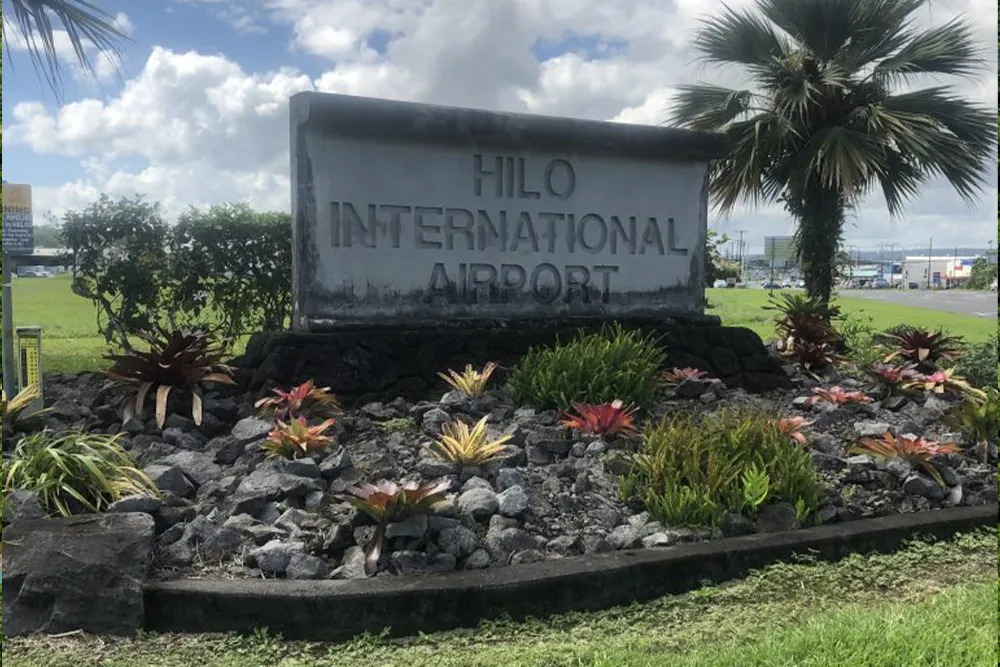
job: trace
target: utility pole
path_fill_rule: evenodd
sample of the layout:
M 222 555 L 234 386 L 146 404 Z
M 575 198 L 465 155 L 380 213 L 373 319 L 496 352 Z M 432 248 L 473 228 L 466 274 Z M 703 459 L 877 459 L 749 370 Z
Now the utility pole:
M 738 230 L 739 238 L 738 252 L 739 270 L 739 282 L 744 282 L 745 261 L 744 238 L 745 230 Z
M 930 289 L 931 287 L 931 281 L 933 245 L 933 239 L 931 236 L 929 243 L 928 254 L 927 277 L 927 288 Z

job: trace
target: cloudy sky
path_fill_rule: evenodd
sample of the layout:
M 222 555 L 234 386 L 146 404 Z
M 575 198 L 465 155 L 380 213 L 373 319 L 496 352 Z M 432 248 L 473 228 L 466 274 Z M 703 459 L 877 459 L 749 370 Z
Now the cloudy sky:
M 83 207 L 103 191 L 117 197 L 141 193 L 164 204 L 172 215 L 188 206 L 240 200 L 264 209 L 289 209 L 287 98 L 298 90 L 315 90 L 466 106 L 652 124 L 663 123 L 675 86 L 701 80 L 739 86 L 739 73 L 698 67 L 689 46 L 699 19 L 723 5 L 715 0 L 97 0 L 132 38 L 125 46 L 123 75 L 97 56 L 97 79 L 83 77 L 72 66 L 72 52 L 62 34 L 56 43 L 67 62 L 65 90 L 61 102 L 37 80 L 29 61 L 14 41 L 11 59 L 4 55 L 3 102 L 5 177 L 34 186 L 36 214 Z M 890 241 L 917 248 L 933 236 L 935 246 L 984 246 L 996 233 L 996 169 L 989 176 L 992 192 L 969 206 L 942 183 L 932 182 L 899 220 L 890 220 L 884 205 L 874 198 L 864 204 L 847 232 L 848 242 L 872 249 Z M 997 102 L 996 60 L 992 58 L 997 12 L 996 0 L 934 0 L 919 20 L 937 24 L 962 14 L 974 22 L 991 66 L 978 81 L 954 81 L 967 95 L 995 110 Z M 779 208 L 747 208 L 710 224 L 723 231 L 747 230 L 751 250 L 762 247 L 764 235 L 791 233 L 791 223 Z M 729 6 L 749 5 L 752 0 L 730 0 Z

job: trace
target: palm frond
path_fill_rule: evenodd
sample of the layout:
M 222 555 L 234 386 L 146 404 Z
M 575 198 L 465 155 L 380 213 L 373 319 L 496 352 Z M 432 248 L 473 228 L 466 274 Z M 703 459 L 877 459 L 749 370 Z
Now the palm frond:
M 121 58 L 118 42 L 129 39 L 115 24 L 112 16 L 87 0 L 10 0 L 10 10 L 3 15 L 4 42 L 9 44 L 7 37 L 8 22 L 25 44 L 35 70 L 57 94 L 61 88 L 61 70 L 56 48 L 54 18 L 61 24 L 66 33 L 80 66 L 90 75 L 95 72 L 87 48 L 90 43 L 119 67 Z
M 908 36 L 907 40 L 896 52 L 877 63 L 872 70 L 872 77 L 904 77 L 916 74 L 945 74 L 961 76 L 971 76 L 982 70 L 985 63 L 981 49 L 977 46 L 973 30 L 968 23 L 960 19 L 956 19 L 941 26 L 934 27 Z
M 753 94 L 748 90 L 739 91 L 719 86 L 704 84 L 680 86 L 678 95 L 671 108 L 671 123 L 696 130 L 718 130 L 743 117 L 750 111 L 754 100 Z
M 724 5 L 719 14 L 703 21 L 702 27 L 694 41 L 694 45 L 702 54 L 702 61 L 718 64 L 741 64 L 754 69 L 767 68 L 772 60 L 786 55 L 790 47 L 788 40 L 775 31 L 773 27 L 759 17 L 748 11 L 739 12 Z

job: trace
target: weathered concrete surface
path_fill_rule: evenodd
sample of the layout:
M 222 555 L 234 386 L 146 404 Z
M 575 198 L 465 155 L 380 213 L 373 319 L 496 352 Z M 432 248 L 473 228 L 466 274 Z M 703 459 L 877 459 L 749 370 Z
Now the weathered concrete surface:
M 492 112 L 303 92 L 291 98 L 291 124 L 295 329 L 318 331 L 373 324 L 409 326 L 446 321 L 651 317 L 702 314 L 704 306 L 704 258 L 707 223 L 707 163 L 726 152 L 721 135 L 654 127 Z
M 657 550 L 625 551 L 510 567 L 427 576 L 346 581 L 187 580 L 146 585 L 146 628 L 162 632 L 248 632 L 264 626 L 290 640 L 342 641 L 366 632 L 378 633 L 388 627 L 396 636 L 475 626 L 482 620 L 508 615 L 516 620 L 572 611 L 594 610 L 692 590 L 707 580 L 719 582 L 743 576 L 753 569 L 809 552 L 822 559 L 835 560 L 850 554 L 891 551 L 918 535 L 948 538 L 954 534 L 997 524 L 996 505 L 932 511 L 852 522 L 783 533 L 759 534 Z

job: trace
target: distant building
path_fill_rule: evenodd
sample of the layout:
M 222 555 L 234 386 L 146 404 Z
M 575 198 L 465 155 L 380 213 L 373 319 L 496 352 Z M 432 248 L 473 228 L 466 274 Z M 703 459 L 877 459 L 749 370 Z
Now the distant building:
M 962 284 L 971 278 L 971 272 L 973 263 L 976 258 L 971 256 L 931 256 L 907 256 L 903 263 L 903 280 L 908 283 L 917 282 L 922 287 L 930 286 L 940 288 L 954 287 Z

